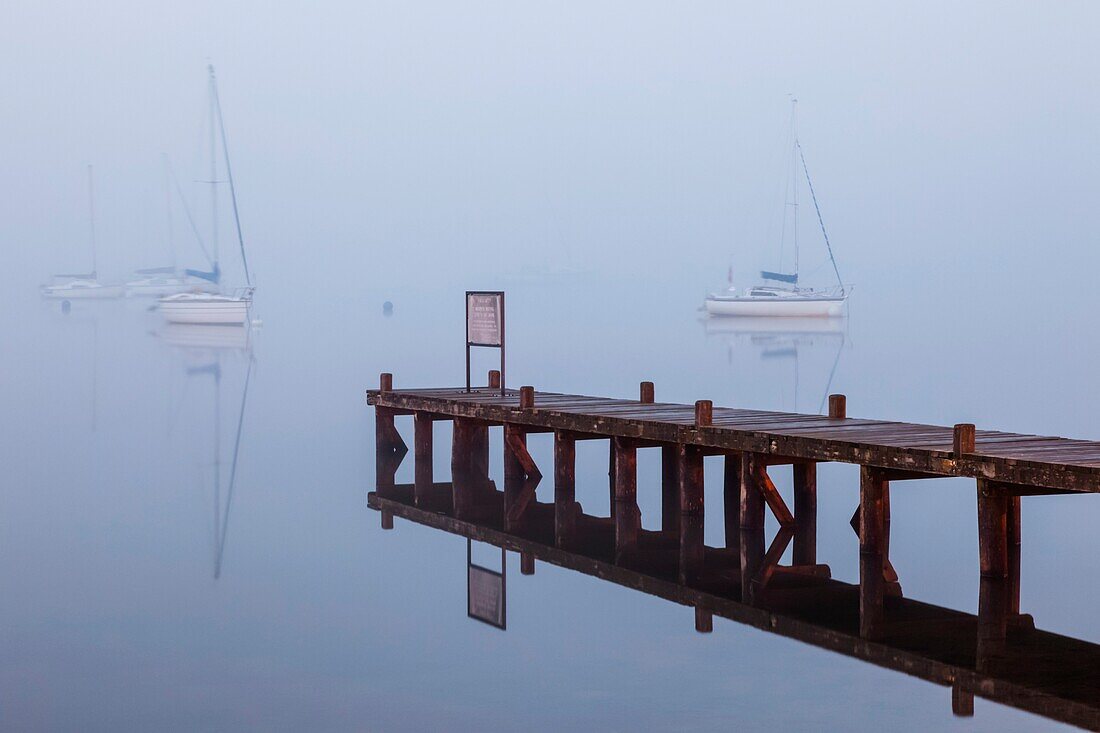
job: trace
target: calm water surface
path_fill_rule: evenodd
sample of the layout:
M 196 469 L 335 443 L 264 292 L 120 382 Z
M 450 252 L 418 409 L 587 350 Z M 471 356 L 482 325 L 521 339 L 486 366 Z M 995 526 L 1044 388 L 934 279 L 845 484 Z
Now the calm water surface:
M 870 287 L 856 291 L 847 322 L 794 325 L 703 323 L 697 310 L 702 290 L 693 282 L 661 296 L 633 284 L 578 276 L 453 284 L 448 290 L 404 284 L 301 302 L 290 287 L 261 290 L 257 314 L 265 323 L 249 335 L 166 327 L 147 301 L 75 302 L 68 314 L 27 288 L 5 333 L 0 510 L 0 728 L 8 730 L 439 730 L 685 729 L 1030 730 L 1058 728 L 1049 721 L 978 699 L 972 720 L 951 717 L 950 690 L 720 619 L 709 636 L 695 633 L 691 609 L 545 564 L 527 578 L 509 554 L 508 629 L 504 633 L 466 618 L 465 540 L 398 519 L 395 532 L 382 532 L 365 496 L 373 487 L 373 415 L 362 394 L 390 370 L 398 387 L 458 384 L 463 378 L 462 289 L 503 286 L 508 292 L 509 384 L 632 398 L 641 379 L 654 380 L 659 400 L 818 412 L 828 390 L 848 394 L 848 414 L 1096 438 L 1100 397 L 1091 390 L 1096 352 L 1083 293 L 1058 320 L 1044 319 L 1005 295 L 969 305 L 947 296 L 931 303 Z M 973 483 L 945 479 L 902 483 L 894 490 L 891 556 L 908 596 L 975 613 L 979 594 Z M 1023 608 L 1044 629 L 1099 642 L 1096 527 L 1100 505 L 1086 497 L 1024 499 Z M 859 495 L 855 466 L 821 465 L 818 555 L 842 581 L 858 579 L 857 541 L 847 523 Z M 590 512 L 606 511 L 606 447 L 578 445 L 578 497 Z M 639 497 L 645 527 L 659 522 L 659 462 L 653 450 L 639 456 Z M 449 431 L 438 428 L 436 475 L 447 476 Z M 535 460 L 551 466 L 551 439 L 536 435 L 531 442 Z M 707 460 L 708 501 L 718 501 L 720 463 Z M 707 542 L 721 543 L 721 517 L 707 515 Z M 494 435 L 492 473 L 501 480 L 499 437 Z M 495 366 L 488 351 L 475 361 L 478 375 Z M 412 481 L 411 455 L 397 479 Z M 776 471 L 781 491 L 789 491 L 788 473 Z

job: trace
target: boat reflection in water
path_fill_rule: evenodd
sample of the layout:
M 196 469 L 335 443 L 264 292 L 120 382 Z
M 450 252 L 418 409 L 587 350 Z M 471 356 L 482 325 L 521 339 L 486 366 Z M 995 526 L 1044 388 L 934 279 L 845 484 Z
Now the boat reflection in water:
M 737 352 L 757 353 L 760 362 L 767 362 L 771 372 L 777 363 L 790 362 L 792 366 L 793 397 L 785 395 L 777 407 L 796 412 L 804 412 L 811 408 L 819 414 L 823 413 L 843 350 L 847 342 L 845 318 L 801 318 L 779 317 L 745 318 L 711 318 L 701 319 L 708 340 L 725 341 L 727 363 L 733 365 Z M 816 398 L 818 381 L 822 387 L 820 398 L 811 404 L 800 404 L 800 389 L 805 372 L 810 372 L 812 396 Z M 805 368 L 801 362 L 809 357 Z
M 859 585 L 833 580 L 829 566 L 816 563 L 816 526 L 803 524 L 788 533 L 780 530 L 767 553 L 753 530 L 739 530 L 736 517 L 726 522 L 724 547 L 705 547 L 707 572 L 688 584 L 678 574 L 679 524 L 662 520 L 662 531 L 641 530 L 638 553 L 616 559 L 613 520 L 584 513 L 578 503 L 571 516 L 555 515 L 555 504 L 531 500 L 522 526 L 505 528 L 504 494 L 489 480 L 456 493 L 452 483 L 437 483 L 417 504 L 412 484 L 398 484 L 368 495 L 368 506 L 381 512 L 383 528 L 392 528 L 395 517 L 521 554 L 522 574 L 534 574 L 536 559 L 694 608 L 696 630 L 711 632 L 714 615 L 952 688 L 951 705 L 955 715 L 973 716 L 975 696 L 1056 720 L 1095 730 L 1100 729 L 1100 645 L 1036 629 L 1031 615 L 1019 613 L 1019 545 L 1009 546 L 1009 578 L 981 578 L 977 616 L 904 597 L 896 579 L 886 593 L 886 622 L 875 641 L 860 637 Z M 778 564 L 792 539 L 797 567 Z M 744 576 L 744 558 L 749 558 L 752 572 Z
M 239 453 L 253 362 L 251 338 L 252 328 L 232 325 L 211 325 L 167 323 L 154 335 L 181 352 L 187 380 L 209 380 L 213 382 L 213 411 L 210 428 L 196 433 L 209 441 L 212 453 L 212 465 L 205 473 L 212 474 L 214 509 L 214 562 L 213 576 L 216 581 L 220 577 L 226 545 L 230 515 L 236 486 Z M 222 428 L 222 393 L 223 363 L 233 363 L 244 371 L 243 385 L 240 392 L 240 401 L 233 430 L 232 453 L 228 468 L 228 479 L 222 456 L 223 449 Z M 223 493 L 223 482 L 228 485 Z

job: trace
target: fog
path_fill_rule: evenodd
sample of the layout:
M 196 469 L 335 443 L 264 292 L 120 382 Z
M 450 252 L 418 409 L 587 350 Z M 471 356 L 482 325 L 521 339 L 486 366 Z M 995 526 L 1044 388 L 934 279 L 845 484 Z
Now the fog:
M 952 720 L 948 690 L 722 620 L 708 637 L 694 634 L 689 609 L 540 562 L 536 577 L 510 578 L 506 633 L 466 619 L 464 541 L 403 520 L 383 533 L 365 495 L 375 488 L 374 415 L 362 395 L 387 370 L 398 388 L 463 382 L 463 290 L 489 287 L 508 291 L 508 385 L 635 398 L 640 379 L 654 380 L 660 400 L 818 413 L 829 391 L 848 394 L 848 415 L 1098 439 L 1094 275 L 1100 264 L 1093 203 L 1100 197 L 1095 4 L 669 3 L 14 3 L 0 13 L 3 80 L 0 306 L 6 373 L 0 392 L 0 648 L 0 728 L 60 730 L 419 729 L 558 730 L 575 727 L 728 729 L 734 723 L 796 729 L 1035 730 L 1055 723 L 980 699 L 974 720 Z M 89 271 L 87 166 L 93 165 L 99 278 L 122 283 L 133 269 L 169 264 L 163 159 L 169 158 L 203 237 L 210 237 L 206 64 L 215 65 L 255 298 L 253 327 L 189 331 L 166 324 L 153 299 L 51 302 L 37 290 L 53 273 Z M 697 312 L 706 292 L 774 266 L 791 96 L 798 98 L 799 135 L 843 279 L 854 286 L 846 318 L 793 326 L 725 324 Z M 973 613 L 978 589 L 976 513 L 972 481 L 911 481 L 894 494 L 892 557 L 908 597 Z M 1086 497 L 1025 500 L 1022 608 L 1041 628 L 1096 642 L 1096 504 Z M 845 583 L 858 579 L 858 543 L 847 524 L 859 495 L 854 466 L 821 465 L 820 556 Z M 606 445 L 594 440 L 578 451 L 578 501 L 608 512 Z M 831 273 L 812 206 L 799 207 L 805 279 L 829 285 Z M 224 286 L 245 284 L 225 185 L 217 186 Z M 171 234 L 180 266 L 206 265 L 174 194 Z M 659 506 L 655 458 L 639 458 L 639 503 L 648 529 Z M 435 475 L 446 481 L 450 433 L 438 426 Z M 719 464 L 708 463 L 707 506 L 721 499 Z M 547 436 L 533 436 L 531 452 L 542 467 L 553 465 Z M 721 512 L 707 510 L 707 543 L 721 544 Z M 496 365 L 494 353 L 475 353 L 475 382 Z M 500 438 L 494 431 L 492 477 L 501 481 Z M 412 481 L 411 454 L 397 480 Z
M 9 3 L 0 37 L 6 96 L 0 154 L 8 178 L 0 208 L 9 255 L 3 291 L 11 298 L 86 254 L 85 164 L 96 165 L 101 269 L 117 278 L 164 252 L 161 153 L 169 154 L 184 180 L 204 179 L 205 63 L 218 69 L 244 225 L 264 298 L 299 288 L 354 289 L 381 273 L 436 289 L 508 275 L 584 272 L 697 294 L 722 279 L 729 259 L 757 258 L 778 175 L 774 157 L 786 125 L 788 93 L 800 99 L 801 136 L 847 280 L 893 293 L 977 301 L 972 308 L 1012 305 L 1020 289 L 1073 288 L 1097 267 L 1090 203 L 1097 198 L 1097 97 L 1090 92 L 1100 68 L 1092 43 L 1099 12 L 1091 2 L 1042 6 L 940 3 L 900 8 L 873 3 L 752 5 L 599 3 L 571 7 L 550 3 L 329 4 L 205 3 L 63 4 Z

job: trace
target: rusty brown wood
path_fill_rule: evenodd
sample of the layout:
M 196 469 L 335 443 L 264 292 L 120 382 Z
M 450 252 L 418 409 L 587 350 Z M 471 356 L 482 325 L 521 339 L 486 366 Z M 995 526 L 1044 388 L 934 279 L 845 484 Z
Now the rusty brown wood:
M 524 552 L 520 554 L 520 570 L 521 574 L 530 576 L 535 574 L 535 559 L 533 554 Z
M 995 484 L 980 478 L 977 483 L 978 529 L 980 567 L 982 576 L 992 578 L 1003 579 L 1008 576 L 1008 511 L 1009 495 Z
M 706 609 L 697 606 L 695 609 L 695 630 L 700 633 L 711 633 L 713 630 L 713 613 Z
M 376 410 L 375 420 L 376 430 L 376 489 L 384 494 L 393 490 L 396 472 L 408 450 L 394 423 L 394 411 L 383 408 Z
M 724 458 L 723 473 L 723 503 L 724 537 L 726 548 L 731 549 L 738 548 L 740 533 L 740 501 L 741 479 L 741 455 L 734 453 L 727 453 Z
M 433 470 L 433 421 L 431 413 L 417 412 L 414 416 L 414 477 L 415 499 L 418 506 L 427 506 L 432 499 L 432 490 L 434 485 Z
M 650 404 L 654 403 L 655 395 L 654 383 L 650 381 L 644 381 L 640 383 L 640 396 L 639 400 L 641 403 Z
M 611 442 L 615 455 L 614 500 L 615 504 L 614 527 L 615 563 L 622 564 L 630 562 L 637 554 L 639 537 L 641 528 L 640 513 L 637 502 L 637 450 L 631 439 L 616 438 Z
M 754 483 L 758 491 L 760 491 L 767 505 L 771 510 L 775 518 L 782 527 L 789 527 L 794 525 L 794 517 L 769 475 L 766 466 L 758 463 Z
M 975 430 L 976 449 L 955 451 L 953 428 L 832 418 L 720 408 L 712 409 L 712 425 L 697 426 L 692 406 L 545 393 L 539 393 L 534 409 L 520 409 L 516 391 L 503 398 L 485 393 L 459 394 L 454 388 L 438 390 L 370 390 L 367 401 L 393 412 L 425 411 L 442 416 L 474 419 L 496 424 L 514 421 L 529 430 L 566 430 L 587 436 L 628 437 L 659 443 L 695 445 L 713 452 L 752 452 L 805 461 L 836 461 L 943 476 L 967 476 L 1030 487 L 1072 492 L 1100 492 L 1100 443 Z
M 954 425 L 953 432 L 953 446 L 952 450 L 955 455 L 962 455 L 974 452 L 976 442 L 975 425 L 967 423 L 963 423 Z
M 828 414 L 830 418 L 842 419 L 846 419 L 846 396 L 842 394 L 830 394 L 828 400 Z
M 488 373 L 488 387 L 491 389 L 500 389 L 501 385 L 501 376 L 499 370 L 490 370 Z
M 535 500 L 537 486 L 541 479 L 541 473 L 527 450 L 526 435 L 523 428 L 509 423 L 504 425 L 504 504 L 505 526 L 510 532 L 521 529 L 525 523 L 525 514 L 528 508 Z
M 700 400 L 695 403 L 694 423 L 696 427 L 706 427 L 711 425 L 713 421 L 713 403 L 709 400 Z
M 534 407 L 535 401 L 535 394 L 533 386 L 523 386 L 520 388 L 519 403 L 519 409 L 530 409 Z
M 557 547 L 568 548 L 575 544 L 578 518 L 581 510 L 576 500 L 575 479 L 575 438 L 570 432 L 557 431 L 554 438 L 554 466 L 555 542 Z
M 863 466 L 860 475 L 860 636 L 867 639 L 876 639 L 880 637 L 884 618 L 884 597 L 885 585 L 884 576 L 886 551 L 885 544 L 885 517 L 884 496 L 887 483 L 881 474 L 872 468 Z
M 755 600 L 752 593 L 753 583 L 762 565 L 765 551 L 764 546 L 764 530 L 765 508 L 763 495 L 758 486 L 758 474 L 767 467 L 759 453 L 742 454 L 741 465 L 740 496 L 739 514 L 740 518 L 739 555 L 742 602 L 751 604 Z
M 662 532 L 672 537 L 678 537 L 680 529 L 679 447 L 677 445 L 664 445 L 661 450 L 662 476 L 661 480 L 662 512 Z
M 478 443 L 475 434 L 480 428 L 469 421 L 460 418 L 453 421 L 451 468 L 452 478 L 452 501 L 455 516 L 460 519 L 471 517 L 477 502 L 477 496 L 480 491 L 480 477 L 476 475 L 474 454 Z
M 795 530 L 792 558 L 793 565 L 815 565 L 817 561 L 816 545 L 817 509 L 817 463 L 805 463 L 793 465 L 793 495 Z
M 696 583 L 704 570 L 705 549 L 703 533 L 704 521 L 704 493 L 703 456 L 696 446 L 682 445 L 678 447 L 679 465 L 678 469 L 680 489 L 680 558 L 679 565 L 681 582 L 688 584 Z

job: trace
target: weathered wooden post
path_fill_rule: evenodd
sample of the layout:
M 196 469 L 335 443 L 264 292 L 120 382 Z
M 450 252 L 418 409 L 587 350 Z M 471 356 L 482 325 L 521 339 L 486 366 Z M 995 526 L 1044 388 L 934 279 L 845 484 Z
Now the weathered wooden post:
M 705 560 L 704 527 L 704 495 L 703 452 L 699 446 L 688 444 L 680 446 L 679 452 L 680 514 L 680 583 L 695 584 L 704 570 Z M 710 400 L 699 400 L 695 406 L 695 428 L 710 427 L 712 420 L 712 406 Z
M 534 556 L 528 553 L 520 552 L 520 571 L 522 575 L 533 575 L 535 572 L 535 560 Z
M 569 548 L 575 545 L 577 517 L 579 510 L 575 497 L 575 438 L 573 434 L 565 431 L 556 431 L 554 435 L 554 491 L 555 513 L 555 545 L 562 548 Z
M 751 604 L 755 600 L 754 595 L 753 582 L 761 569 L 764 555 L 764 500 L 757 484 L 757 474 L 763 467 L 763 456 L 752 453 L 742 454 L 739 510 L 740 522 L 740 542 L 741 592 L 742 602 Z
M 953 452 L 956 457 L 967 454 L 975 453 L 976 447 L 976 429 L 974 424 L 964 423 L 954 425 L 953 432 Z
M 1021 546 L 1022 542 L 1021 529 L 1021 497 L 1017 495 L 1007 497 L 1007 518 L 1006 522 L 1007 530 L 1008 576 L 1008 613 L 1017 617 L 1020 613 L 1021 561 Z
M 396 470 L 407 449 L 395 427 L 393 410 L 376 404 L 375 408 L 376 446 L 376 491 L 382 496 L 393 496 Z M 392 391 L 392 373 L 381 373 L 379 383 L 379 392 L 383 394 Z
M 393 515 L 391 511 L 382 509 L 380 513 L 381 527 L 384 530 L 392 530 L 394 525 L 393 520 Z
M 739 453 L 728 453 L 724 456 L 723 479 L 723 508 L 725 547 L 729 550 L 740 546 L 740 497 L 742 474 L 742 459 Z
M 520 458 L 520 452 L 526 450 L 526 433 L 520 426 L 507 422 L 504 426 L 504 524 L 506 532 L 515 532 L 524 528 L 525 523 L 522 517 L 522 507 L 518 506 L 525 487 L 527 477 Z
M 640 530 L 640 514 L 637 503 L 637 451 L 635 443 L 630 438 L 614 437 L 611 444 L 615 455 L 614 499 L 615 503 L 614 516 L 614 529 L 615 563 L 627 563 L 637 555 Z
M 654 403 L 655 393 L 654 383 L 650 381 L 644 381 L 640 383 L 640 396 L 639 400 L 641 403 L 650 404 Z
M 423 507 L 428 505 L 432 498 L 434 484 L 433 463 L 433 423 L 432 414 L 425 412 L 415 412 L 414 417 L 414 489 L 415 503 L 419 506 Z
M 674 444 L 661 446 L 661 464 L 662 520 L 661 525 L 663 533 L 671 537 L 679 537 L 680 529 L 680 497 L 679 466 L 681 446 Z
M 474 435 L 474 427 L 470 420 L 463 418 L 454 418 L 453 423 L 452 451 L 451 462 L 453 510 L 456 518 L 467 519 L 471 517 L 476 501 L 476 494 L 478 489 L 475 485 L 473 465 Z
M 711 400 L 700 400 L 695 402 L 695 428 L 711 426 L 713 421 L 713 405 Z
M 1004 487 L 985 479 L 977 479 L 979 559 L 981 573 L 978 610 L 978 646 L 977 665 L 980 670 L 992 670 L 1003 651 L 1006 638 L 1010 603 L 1009 596 L 1009 512 L 1010 498 Z
M 952 714 L 958 717 L 972 717 L 974 714 L 974 697 L 973 692 L 964 689 L 957 678 L 952 683 Z
M 828 400 L 828 416 L 833 419 L 846 419 L 846 396 L 842 394 L 830 394 Z
M 535 392 L 533 386 L 521 386 L 519 396 L 519 409 L 533 409 L 535 404 Z
M 888 483 L 881 471 L 868 466 L 860 466 L 860 515 L 859 528 L 860 550 L 860 634 L 863 638 L 874 639 L 881 637 L 884 617 L 885 565 L 886 552 L 885 527 L 885 499 Z
M 797 565 L 817 565 L 816 544 L 817 502 L 817 464 L 812 461 L 793 464 L 793 491 L 795 523 L 792 556 L 792 564 Z
M 490 370 L 488 373 L 488 387 L 492 389 L 500 389 L 501 385 L 501 376 L 499 370 Z
M 695 606 L 695 630 L 700 633 L 711 633 L 713 630 L 713 612 L 698 606 Z

